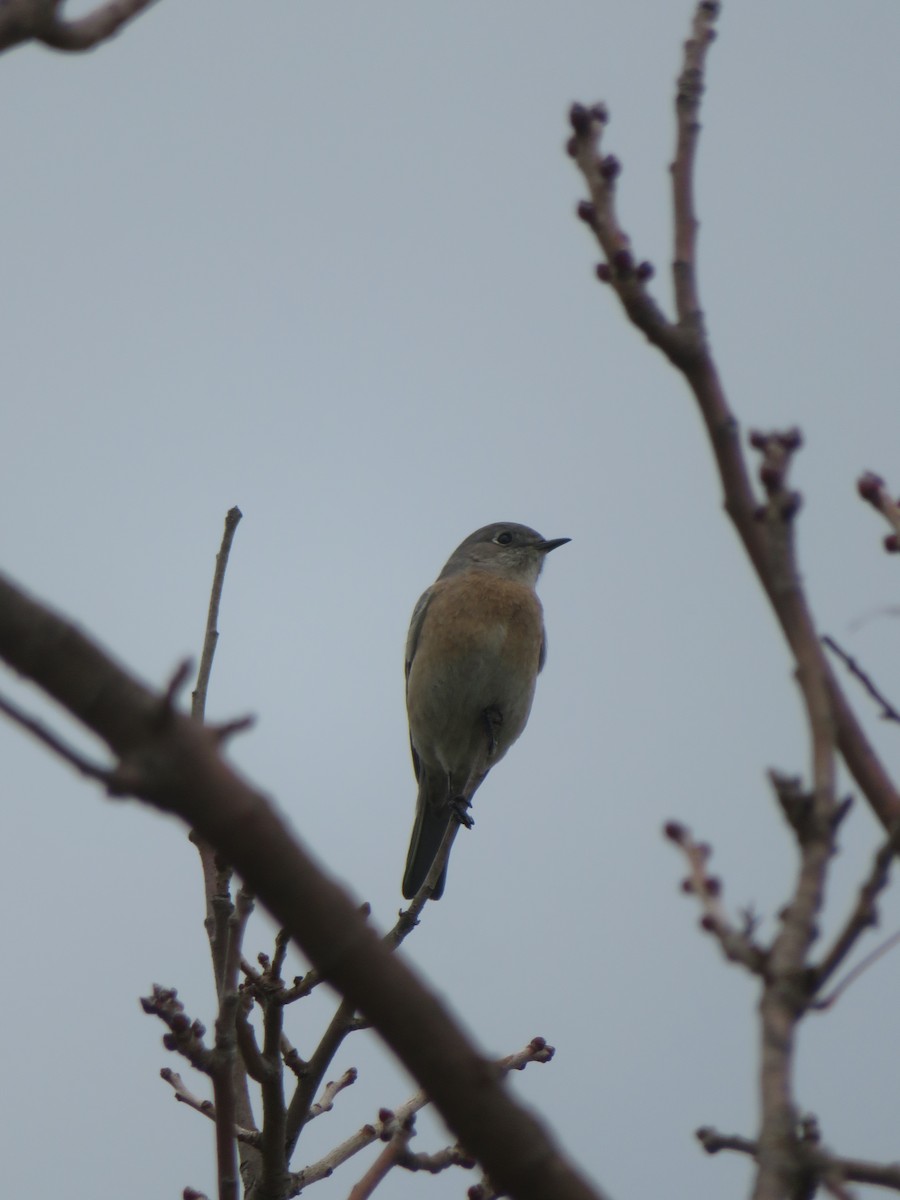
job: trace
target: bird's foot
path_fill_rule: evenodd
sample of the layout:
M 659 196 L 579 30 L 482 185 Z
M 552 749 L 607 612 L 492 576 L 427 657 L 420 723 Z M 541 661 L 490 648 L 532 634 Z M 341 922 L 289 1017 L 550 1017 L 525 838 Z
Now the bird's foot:
M 463 796 L 458 796 L 452 800 L 450 805 L 453 815 L 457 821 L 467 829 L 473 828 L 474 824 L 474 818 L 469 814 L 468 810 L 471 806 L 471 802 Z
M 488 757 L 493 757 L 497 746 L 496 735 L 503 723 L 503 714 L 497 705 L 491 705 L 483 710 L 482 717 L 488 740 Z

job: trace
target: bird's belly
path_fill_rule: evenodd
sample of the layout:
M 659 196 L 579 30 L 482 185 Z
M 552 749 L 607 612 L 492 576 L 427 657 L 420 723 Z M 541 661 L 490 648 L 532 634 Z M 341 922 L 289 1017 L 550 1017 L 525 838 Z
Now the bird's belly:
M 411 739 L 420 757 L 431 766 L 440 768 L 452 777 L 486 770 L 503 756 L 525 727 L 533 699 L 537 669 L 534 653 L 524 655 L 508 627 L 499 625 L 490 629 L 481 628 L 478 638 L 468 645 L 457 645 L 452 655 L 443 656 L 439 669 L 429 655 L 418 655 L 411 668 L 408 692 Z

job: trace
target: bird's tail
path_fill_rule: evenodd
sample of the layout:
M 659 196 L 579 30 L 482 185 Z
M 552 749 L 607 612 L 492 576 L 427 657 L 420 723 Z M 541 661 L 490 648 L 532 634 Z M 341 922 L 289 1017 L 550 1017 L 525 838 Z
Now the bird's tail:
M 452 810 L 446 804 L 439 808 L 432 803 L 426 793 L 424 778 L 418 793 L 415 822 L 411 838 L 402 885 L 402 893 L 405 899 L 412 899 L 425 881 L 452 817 Z M 437 900 L 443 893 L 446 880 L 447 868 L 446 863 L 432 894 L 432 899 Z

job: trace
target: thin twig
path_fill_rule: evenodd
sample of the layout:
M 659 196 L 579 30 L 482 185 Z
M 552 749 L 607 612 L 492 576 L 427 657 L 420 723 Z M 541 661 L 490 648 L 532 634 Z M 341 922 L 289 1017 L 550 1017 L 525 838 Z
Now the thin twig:
M 406 909 L 401 909 L 394 925 L 383 937 L 384 944 L 395 950 L 419 923 L 419 919 L 439 880 L 460 827 L 459 821 L 450 821 L 428 873 L 416 895 Z M 281 993 L 281 1004 L 291 1004 L 308 995 L 322 983 L 321 975 L 313 968 L 303 976 L 296 979 L 293 986 Z M 244 964 L 244 970 L 252 979 L 254 974 L 251 964 Z M 368 905 L 364 905 L 363 910 L 368 915 Z
M 875 926 L 878 920 L 877 899 L 887 886 L 893 861 L 900 844 L 900 829 L 876 852 L 868 876 L 862 884 L 854 907 L 832 946 L 814 972 L 815 988 L 820 991 L 847 957 L 865 931 Z M 855 978 L 872 962 L 890 947 L 891 941 L 865 958 L 838 986 L 827 1000 L 822 1000 L 817 1003 L 818 1008 L 830 1007 Z
M 40 720 L 27 713 L 12 701 L 0 695 L 0 711 L 36 738 L 56 755 L 62 759 L 84 776 L 108 784 L 114 779 L 113 769 L 92 762 L 73 748 Z
M 295 1196 L 315 1182 L 328 1177 L 343 1163 L 381 1138 L 397 1122 L 402 1124 L 432 1102 L 425 1091 L 419 1091 L 395 1110 L 383 1110 L 378 1121 L 364 1126 L 322 1158 L 290 1176 L 289 1196 Z M 553 1058 L 554 1050 L 543 1038 L 537 1037 L 522 1049 L 496 1062 L 497 1074 L 504 1074 L 511 1070 L 523 1070 L 530 1062 L 547 1063 Z
M 805 1151 L 810 1164 L 821 1178 L 829 1177 L 843 1181 L 879 1186 L 900 1191 L 900 1163 L 883 1164 L 862 1160 L 828 1155 L 817 1147 L 806 1144 Z M 696 1130 L 696 1136 L 707 1153 L 714 1154 L 726 1150 L 757 1158 L 760 1147 L 756 1141 L 736 1135 L 725 1135 L 708 1126 Z
M 344 1039 L 355 1029 L 355 1006 L 345 999 L 341 1001 L 308 1064 L 307 1071 L 299 1079 L 287 1109 L 285 1141 L 289 1160 L 302 1130 L 311 1118 L 311 1110 L 325 1074 Z
M 823 644 L 841 659 L 851 674 L 855 676 L 869 694 L 882 708 L 881 714 L 882 719 L 893 721 L 900 723 L 900 712 L 888 701 L 869 676 L 857 663 L 832 637 L 825 635 L 822 639 Z
M 435 1175 L 441 1173 L 451 1167 L 457 1166 L 470 1171 L 477 1165 L 475 1160 L 457 1144 L 448 1146 L 434 1153 L 414 1153 L 408 1149 L 401 1155 L 397 1155 L 397 1165 L 408 1171 L 415 1172 L 423 1171 Z
M 310 1107 L 308 1121 L 311 1121 L 324 1113 L 332 1110 L 335 1098 L 341 1091 L 355 1083 L 358 1077 L 357 1069 L 352 1067 L 346 1070 L 338 1080 L 326 1083 L 318 1100 Z
M 201 721 L 204 717 L 210 676 L 219 635 L 217 626 L 219 610 L 228 560 L 235 532 L 242 517 L 241 509 L 234 505 L 226 515 L 224 529 L 220 548 L 216 558 L 216 563 L 208 610 L 203 649 L 199 665 L 197 682 L 192 695 L 192 715 Z
M 237 1019 L 240 1000 L 238 989 L 241 948 L 247 923 L 253 908 L 253 896 L 243 886 L 238 893 L 233 913 L 228 921 L 228 941 L 215 1032 L 214 1068 L 211 1073 L 216 1111 L 216 1150 L 219 1200 L 238 1200 L 239 1188 L 238 1162 L 234 1131 L 237 1124 L 236 1076 L 237 1054 Z
M 689 874 L 682 885 L 682 890 L 697 897 L 703 911 L 700 928 L 716 937 L 724 955 L 729 961 L 741 964 L 755 975 L 762 975 L 766 972 L 767 952 L 753 940 L 753 921 L 745 920 L 743 929 L 736 928 L 730 920 L 722 900 L 722 885 L 719 878 L 708 873 L 707 867 L 712 851 L 708 844 L 695 841 L 686 827 L 677 822 L 669 822 L 664 829 L 665 836 L 681 848 L 688 864 Z
M 394 926 L 384 937 L 385 943 L 394 949 L 400 945 L 416 926 L 426 904 L 430 900 L 448 861 L 453 844 L 461 826 L 457 820 L 451 820 L 448 825 L 425 879 L 415 896 L 405 910 L 401 910 Z
M 885 537 L 884 544 L 886 551 L 895 553 L 900 551 L 900 500 L 895 500 L 888 490 L 885 481 L 873 472 L 865 472 L 857 482 L 857 489 L 861 497 L 875 507 L 892 527 L 893 532 Z
M 397 1128 L 379 1156 L 362 1177 L 351 1189 L 348 1200 L 368 1200 L 390 1172 L 407 1153 L 409 1143 L 414 1133 L 412 1118 L 407 1123 Z
M 829 995 L 823 998 L 814 1005 L 818 1009 L 827 1009 L 833 1006 L 848 988 L 878 960 L 900 943 L 900 932 L 897 932 L 882 943 L 862 959 L 835 987 Z
M 215 1122 L 216 1118 L 215 1104 L 209 1099 L 201 1099 L 187 1087 L 180 1075 L 168 1068 L 161 1068 L 160 1073 L 161 1078 L 172 1086 L 177 1101 L 198 1112 Z M 236 1126 L 234 1132 L 237 1139 L 248 1146 L 259 1148 L 260 1136 L 258 1131 Z
M 676 153 L 671 165 L 674 229 L 674 243 L 673 278 L 676 310 L 680 326 L 688 330 L 700 341 L 705 341 L 705 332 L 697 287 L 696 268 L 696 244 L 699 225 L 694 202 L 694 174 L 700 129 L 699 116 L 700 104 L 704 89 L 704 78 L 707 52 L 715 36 L 714 22 L 718 14 L 718 4 L 702 3 L 696 7 L 691 37 L 686 43 L 682 70 L 678 80 L 676 98 L 677 130 Z
M 262 1105 L 262 1167 L 259 1186 L 260 1195 L 265 1198 L 280 1198 L 283 1194 L 288 1162 L 286 1143 L 286 1109 L 284 1091 L 282 1050 L 284 1009 L 274 994 L 281 984 L 280 973 L 286 951 L 288 940 L 283 930 L 276 937 L 275 953 L 266 970 L 266 982 L 273 989 L 260 1000 L 263 1008 L 263 1038 L 262 1059 L 266 1070 L 261 1083 Z

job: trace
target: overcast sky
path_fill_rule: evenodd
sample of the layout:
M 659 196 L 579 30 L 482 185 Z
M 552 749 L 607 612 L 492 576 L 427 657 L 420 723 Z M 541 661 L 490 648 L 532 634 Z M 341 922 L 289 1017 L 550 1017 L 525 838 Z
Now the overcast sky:
M 725 516 L 701 427 L 682 382 L 624 321 L 610 292 L 593 279 L 593 240 L 572 214 L 583 188 L 563 149 L 568 103 L 606 99 L 612 114 L 606 145 L 624 161 L 619 206 L 638 255 L 657 263 L 657 295 L 668 305 L 670 104 L 691 0 L 415 3 L 163 0 L 112 42 L 81 58 L 21 47 L 0 61 L 3 288 L 2 566 L 24 585 L 79 621 L 144 679 L 161 686 L 182 656 L 199 652 L 213 562 L 227 508 L 243 509 L 225 593 L 210 715 L 258 714 L 232 756 L 290 817 L 305 842 L 387 926 L 396 912 L 415 795 L 403 703 L 402 654 L 411 607 L 458 542 L 480 524 L 508 518 L 573 541 L 550 558 L 541 585 L 551 648 L 526 734 L 477 795 L 475 831 L 457 839 L 444 900 L 430 906 L 407 951 L 490 1053 L 507 1054 L 540 1033 L 558 1048 L 555 1060 L 514 1080 L 574 1156 L 614 1197 L 743 1195 L 747 1164 L 700 1153 L 692 1132 L 701 1123 L 752 1136 L 756 1120 L 756 988 L 697 929 L 697 910 L 678 890 L 683 865 L 659 829 L 674 816 L 712 843 L 729 904 L 757 909 L 768 934 L 791 881 L 795 852 L 764 781 L 767 767 L 804 773 L 809 757 L 791 663 Z M 731 401 L 745 426 L 802 426 L 807 442 L 796 463 L 801 563 L 817 616 L 897 697 L 897 561 L 881 552 L 881 524 L 853 491 L 860 470 L 881 470 L 900 491 L 898 375 L 900 4 L 729 0 L 710 60 L 698 181 L 703 305 Z M 0 1152 L 8 1194 L 156 1199 L 214 1187 L 212 1125 L 176 1103 L 157 1071 L 178 1066 L 136 1000 L 154 981 L 178 987 L 190 1013 L 213 1023 L 198 864 L 182 828 L 130 803 L 111 803 L 15 730 L 0 725 L 4 785 L 1 890 L 5 915 Z M 896 1159 L 898 952 L 854 984 L 833 1013 L 809 1019 L 800 1040 L 799 1098 L 836 1151 Z M 298 1168 L 415 1089 L 367 1033 L 346 1042 L 329 1078 L 356 1064 L 362 1074 L 293 1160 Z M 879 838 L 863 803 L 847 823 L 825 929 L 841 919 Z M 385 1197 L 460 1197 L 471 1178 L 392 1178 Z M 309 1053 L 334 1001 L 324 994 L 290 1012 L 291 1040 Z M 898 736 L 850 689 L 889 765 L 898 763 Z M 315 1189 L 322 1200 L 345 1197 L 373 1152 Z M 436 1149 L 444 1136 L 423 1118 L 414 1149 Z M 247 950 L 271 949 L 270 924 L 253 925 Z M 886 902 L 882 934 L 900 925 L 898 894 Z M 6 679 L 1 686 L 44 712 L 33 694 Z

